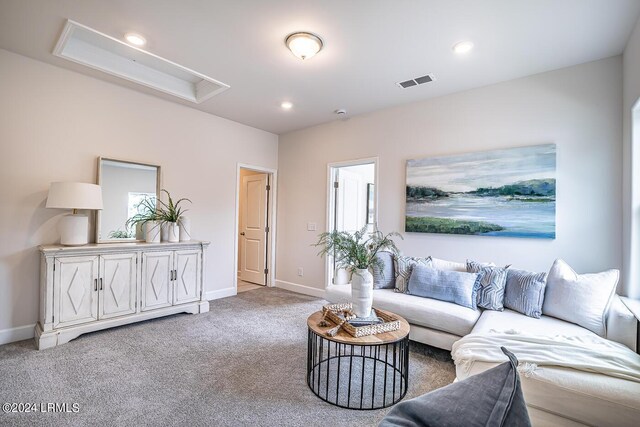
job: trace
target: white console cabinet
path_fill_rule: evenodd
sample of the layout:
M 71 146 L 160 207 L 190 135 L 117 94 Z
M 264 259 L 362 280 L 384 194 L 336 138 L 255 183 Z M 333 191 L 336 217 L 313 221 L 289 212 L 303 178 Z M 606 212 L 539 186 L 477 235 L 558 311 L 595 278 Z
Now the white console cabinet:
M 209 304 L 203 295 L 205 250 L 209 242 L 190 241 L 177 243 L 123 243 L 93 244 L 77 247 L 55 245 L 41 246 L 41 279 L 39 320 L 36 325 L 35 338 L 38 349 L 44 349 L 65 343 L 84 333 L 182 312 L 194 314 L 209 311 Z

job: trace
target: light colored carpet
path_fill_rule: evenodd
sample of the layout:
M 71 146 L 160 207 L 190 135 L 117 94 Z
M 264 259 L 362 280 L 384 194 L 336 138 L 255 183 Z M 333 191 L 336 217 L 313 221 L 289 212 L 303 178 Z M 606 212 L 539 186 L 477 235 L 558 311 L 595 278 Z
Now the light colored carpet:
M 168 425 L 216 426 L 372 426 L 377 424 L 388 410 L 364 411 L 341 409 L 321 401 L 308 388 L 305 381 L 307 341 L 306 317 L 324 304 L 322 300 L 272 288 L 264 288 L 212 302 L 210 313 L 198 315 L 177 315 L 85 335 L 65 345 L 37 352 L 32 340 L 0 346 L 0 402 L 79 403 L 79 413 L 58 413 L 0 414 L 0 425 L 75 425 L 161 426 Z M 456 375 L 448 352 L 412 342 L 410 357 L 410 384 L 407 399 L 451 383 Z

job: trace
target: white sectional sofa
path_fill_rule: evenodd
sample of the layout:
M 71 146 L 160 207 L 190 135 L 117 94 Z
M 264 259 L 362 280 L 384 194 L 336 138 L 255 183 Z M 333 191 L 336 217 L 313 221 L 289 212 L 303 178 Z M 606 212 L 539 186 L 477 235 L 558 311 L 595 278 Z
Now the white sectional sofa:
M 536 375 L 529 377 L 521 375 L 523 391 L 533 426 L 640 426 L 640 383 L 599 374 L 558 367 L 541 367 L 536 370 Z M 575 324 L 544 315 L 539 319 L 532 318 L 508 309 L 503 311 L 473 310 L 452 303 L 395 292 L 391 289 L 376 289 L 374 293 L 374 306 L 403 316 L 411 325 L 410 339 L 450 351 L 453 343 L 465 335 L 485 333 L 491 330 L 513 329 L 534 335 L 586 335 L 594 333 Z M 616 295 L 607 315 L 607 338 L 623 344 L 631 349 L 636 350 L 637 320 Z M 327 288 L 325 298 L 331 303 L 348 302 L 351 296 L 350 285 L 335 285 Z M 498 364 L 475 361 L 468 369 L 456 368 L 457 379 L 463 379 L 491 368 Z

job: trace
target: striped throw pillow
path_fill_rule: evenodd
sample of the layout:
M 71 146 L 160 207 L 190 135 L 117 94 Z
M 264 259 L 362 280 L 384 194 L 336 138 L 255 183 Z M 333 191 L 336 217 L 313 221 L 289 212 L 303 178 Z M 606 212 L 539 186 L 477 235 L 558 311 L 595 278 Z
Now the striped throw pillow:
M 520 270 L 510 269 L 507 274 L 507 279 L 505 291 L 504 306 L 518 312 L 530 317 L 537 318 L 541 318 L 546 285 L 547 273 L 536 273 Z

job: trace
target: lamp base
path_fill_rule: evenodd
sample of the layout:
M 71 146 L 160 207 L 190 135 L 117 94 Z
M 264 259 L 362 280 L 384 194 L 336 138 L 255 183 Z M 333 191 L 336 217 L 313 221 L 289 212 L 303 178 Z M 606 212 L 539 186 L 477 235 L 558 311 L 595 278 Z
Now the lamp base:
M 68 246 L 80 246 L 88 244 L 88 218 L 86 215 L 72 214 L 63 216 L 59 224 L 59 230 L 61 234 L 61 244 Z

